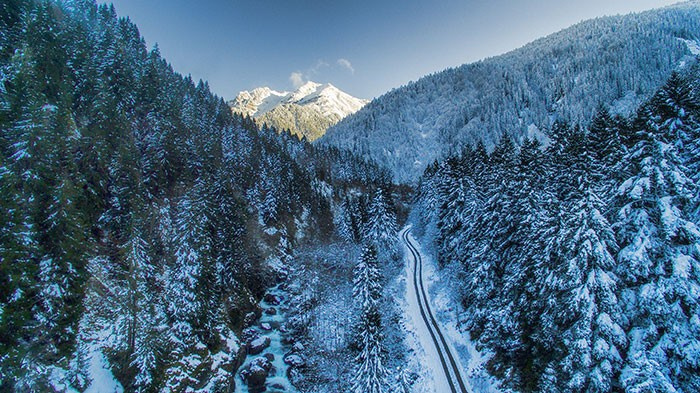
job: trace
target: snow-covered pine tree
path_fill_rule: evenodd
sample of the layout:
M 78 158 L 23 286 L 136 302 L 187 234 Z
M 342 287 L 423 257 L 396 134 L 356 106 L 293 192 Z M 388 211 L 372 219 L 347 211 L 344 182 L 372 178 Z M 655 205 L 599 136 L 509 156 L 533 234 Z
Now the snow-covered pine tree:
M 432 239 L 436 239 L 437 214 L 439 211 L 439 198 L 437 190 L 440 179 L 438 175 L 439 164 L 436 160 L 434 163 L 428 166 L 419 180 L 416 190 L 416 205 L 411 214 L 415 215 L 417 224 L 414 228 L 415 234 L 422 237 L 428 231 L 426 238 Z
M 469 232 L 465 242 L 457 248 L 465 260 L 465 284 L 463 291 L 467 297 L 465 304 L 470 318 L 467 324 L 477 337 L 489 329 L 491 334 L 498 335 L 511 328 L 516 329 L 515 324 L 496 316 L 501 314 L 508 319 L 515 316 L 501 307 L 509 307 L 510 300 L 495 295 L 503 285 L 504 273 L 515 261 L 502 259 L 503 248 L 508 246 L 507 241 L 515 223 L 508 218 L 513 201 L 512 194 L 514 190 L 515 172 L 517 168 L 517 154 L 513 142 L 505 137 L 488 158 L 488 174 L 479 180 L 477 187 L 486 191 L 484 206 L 479 210 L 479 214 L 473 217 L 473 230 Z M 518 337 L 512 332 L 502 337 Z
M 654 113 L 661 117 L 659 126 L 668 137 L 672 139 L 675 147 L 682 159 L 690 159 L 688 145 L 699 135 L 700 121 L 697 117 L 700 106 L 700 93 L 688 77 L 681 76 L 678 72 L 673 72 L 667 81 L 652 98 L 650 102 L 654 109 Z
M 659 363 L 652 359 L 648 359 L 646 351 L 636 351 L 628 360 L 628 364 L 620 375 L 620 383 L 624 388 L 626 393 L 644 393 L 648 392 L 661 393 L 677 393 L 678 391 L 673 385 L 667 376 L 662 372 L 663 368 Z
M 192 187 L 180 200 L 178 204 L 174 244 L 175 248 L 174 260 L 167 270 L 166 285 L 166 294 L 168 301 L 167 313 L 170 325 L 168 364 L 165 374 L 164 386 L 171 392 L 184 392 L 195 387 L 200 382 L 195 372 L 204 360 L 197 347 L 203 346 L 196 334 L 195 327 L 201 319 L 200 313 L 205 309 L 197 292 L 201 277 L 202 264 L 211 259 L 211 245 L 207 233 L 207 216 L 203 210 L 199 187 Z
M 368 214 L 367 213 L 368 208 L 366 198 L 362 197 L 345 199 L 348 201 L 348 208 L 346 217 L 347 223 L 352 231 L 353 238 L 355 243 L 361 243 L 364 238 L 364 227 L 365 229 Z
M 393 253 L 397 247 L 397 236 L 398 232 L 395 212 L 390 204 L 390 198 L 386 195 L 388 191 L 379 186 L 374 192 L 368 208 L 368 220 L 365 232 L 365 237 L 366 241 L 374 245 L 380 254 L 388 253 L 389 254 Z
M 625 152 L 625 149 L 622 142 L 622 129 L 623 125 L 616 119 L 611 116 L 607 107 L 601 105 L 593 119 L 587 133 L 590 150 L 593 159 L 589 164 L 595 166 L 595 172 L 599 179 L 593 179 L 597 188 L 596 192 L 604 203 L 608 203 L 613 196 L 614 190 L 614 185 L 619 178 L 616 168 Z
M 628 323 L 629 350 L 626 355 L 623 372 L 623 387 L 628 391 L 648 391 L 652 387 L 665 391 L 669 382 L 678 391 L 687 392 L 700 390 L 698 367 L 700 363 L 700 309 L 698 303 L 700 292 L 700 231 L 687 215 L 689 202 L 697 195 L 697 187 L 689 177 L 676 147 L 680 145 L 678 127 L 669 127 L 674 121 L 673 112 L 668 112 L 663 90 L 656 98 L 641 108 L 635 122 L 638 132 L 637 141 L 625 157 L 625 172 L 629 176 L 619 188 L 617 202 L 619 214 L 616 226 L 618 239 L 621 249 L 618 255 L 618 274 L 626 284 L 621 296 Z M 634 376 L 647 376 L 654 379 L 646 380 Z
M 395 390 L 394 388 L 395 393 L 411 393 L 411 389 L 412 385 L 409 379 L 408 371 L 404 368 L 400 368 L 398 371 L 398 374 L 396 378 L 396 385 Z
M 700 185 L 700 100 L 697 99 L 700 94 L 700 60 L 693 64 L 686 81 L 690 89 L 689 93 L 693 99 L 689 104 L 687 100 L 680 100 L 688 105 L 683 107 L 683 114 L 692 119 L 685 127 L 688 131 L 684 145 L 684 149 L 685 165 L 688 169 L 688 173 L 696 185 Z M 693 212 L 695 224 L 700 226 L 700 195 L 695 199 L 695 211 Z
M 359 311 L 358 320 L 356 324 L 356 341 L 359 352 L 355 358 L 356 366 L 352 384 L 353 393 L 381 393 L 385 390 L 386 382 L 386 371 L 383 364 L 382 326 L 378 303 L 381 296 L 381 277 L 378 264 L 377 253 L 373 245 L 368 245 L 363 248 L 361 256 L 353 272 L 353 297 Z
M 561 330 L 563 356 L 553 368 L 558 371 L 561 391 L 584 392 L 611 392 L 627 342 L 622 326 L 624 320 L 617 300 L 618 280 L 614 272 L 615 265 L 614 256 L 618 248 L 612 228 L 603 214 L 606 205 L 598 193 L 606 194 L 603 179 L 602 165 L 598 165 L 596 150 L 607 148 L 598 141 L 592 141 L 580 130 L 575 128 L 568 136 L 561 155 L 555 158 L 560 166 L 556 172 L 556 184 L 561 193 L 558 231 L 553 234 L 554 254 L 548 272 L 539 272 L 547 277 L 542 293 L 544 300 L 556 299 L 544 312 Z
M 537 377 L 545 366 L 541 360 L 531 354 L 546 352 L 545 340 L 539 334 L 539 324 L 538 317 L 542 312 L 543 303 L 539 299 L 539 286 L 532 284 L 540 274 L 540 269 L 547 265 L 546 240 L 551 230 L 551 211 L 553 203 L 552 192 L 545 185 L 549 166 L 540 143 L 534 140 L 524 141 L 518 156 L 516 174 L 509 196 L 511 200 L 507 218 L 510 223 L 511 228 L 500 241 L 503 245 L 499 253 L 506 265 L 503 272 L 502 285 L 499 296 L 505 300 L 501 304 L 502 315 L 509 315 L 501 319 L 508 331 L 517 331 L 522 332 L 519 337 L 503 336 L 486 331 L 483 339 L 506 354 L 504 359 L 494 361 L 495 365 L 502 363 L 510 363 L 515 372 L 509 382 L 525 391 L 538 384 Z
M 696 83 L 700 83 L 700 64 L 695 64 L 686 76 L 674 72 L 666 83 L 651 100 L 656 115 L 660 116 L 659 132 L 671 138 L 681 162 L 686 168 L 685 173 L 696 186 L 700 183 L 700 92 Z M 700 196 L 696 194 L 689 203 L 686 210 L 690 219 L 694 221 L 696 225 L 700 224 Z
M 351 212 L 352 206 L 347 196 L 336 209 L 334 217 L 334 222 L 338 236 L 346 242 L 355 242 L 356 226 L 353 222 L 353 216 Z
M 462 157 L 447 160 L 440 168 L 439 176 L 440 178 L 435 190 L 439 205 L 439 211 L 435 213 L 437 221 L 436 225 L 438 233 L 437 248 L 439 261 L 443 264 L 458 263 L 463 265 L 467 256 L 461 251 L 473 230 L 474 218 L 479 215 L 483 206 L 482 194 L 478 190 L 475 179 L 479 179 L 488 157 L 482 145 L 481 148 L 474 151 L 467 151 L 462 153 Z

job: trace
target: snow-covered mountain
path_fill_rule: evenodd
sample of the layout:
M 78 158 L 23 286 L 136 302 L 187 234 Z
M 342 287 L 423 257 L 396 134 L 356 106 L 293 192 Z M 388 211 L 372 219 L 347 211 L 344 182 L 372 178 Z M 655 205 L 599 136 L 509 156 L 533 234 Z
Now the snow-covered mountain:
M 700 3 L 693 1 L 637 14 L 599 18 L 583 22 L 503 55 L 433 74 L 383 95 L 330 129 L 319 142 L 352 149 L 389 167 L 398 181 L 414 181 L 431 162 L 468 144 L 483 141 L 489 149 L 505 134 L 520 142 L 527 136 L 542 137 L 558 118 L 585 125 L 589 122 L 600 104 L 610 105 L 613 112 L 626 113 L 643 101 L 668 78 L 672 71 L 683 65 L 697 51 L 700 34 Z
M 309 81 L 293 92 L 279 92 L 266 87 L 257 88 L 251 91 L 241 91 L 235 99 L 230 101 L 229 105 L 234 113 L 249 115 L 278 129 L 288 129 L 294 134 L 306 137 L 310 142 L 323 135 L 330 126 L 334 125 L 347 116 L 356 112 L 370 101 L 354 97 L 342 91 L 329 83 L 321 84 Z

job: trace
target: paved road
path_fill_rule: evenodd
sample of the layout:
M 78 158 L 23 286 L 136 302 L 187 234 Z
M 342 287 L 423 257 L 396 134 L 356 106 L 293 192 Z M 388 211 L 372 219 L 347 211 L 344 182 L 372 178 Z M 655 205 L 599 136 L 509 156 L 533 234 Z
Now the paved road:
M 423 284 L 422 263 L 422 258 L 413 240 L 409 235 L 411 229 L 403 231 L 402 238 L 409 251 L 413 260 L 413 284 L 422 319 L 432 339 L 432 341 L 439 356 L 441 366 L 446 378 L 452 393 L 465 393 L 469 392 L 463 380 L 460 369 L 434 316 L 429 303 L 426 291 Z

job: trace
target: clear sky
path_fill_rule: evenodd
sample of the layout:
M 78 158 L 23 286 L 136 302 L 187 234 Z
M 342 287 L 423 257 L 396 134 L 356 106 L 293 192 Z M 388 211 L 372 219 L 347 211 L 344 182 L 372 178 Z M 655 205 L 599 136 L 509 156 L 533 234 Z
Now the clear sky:
M 161 53 L 178 72 L 208 81 L 213 91 L 228 100 L 241 91 L 265 85 L 278 90 L 289 90 L 302 81 L 329 82 L 353 95 L 363 98 L 373 98 L 427 74 L 506 52 L 585 19 L 649 9 L 671 4 L 676 1 L 651 0 L 331 0 L 113 0 L 118 15 L 129 17 L 137 24 L 150 47 L 158 43 Z

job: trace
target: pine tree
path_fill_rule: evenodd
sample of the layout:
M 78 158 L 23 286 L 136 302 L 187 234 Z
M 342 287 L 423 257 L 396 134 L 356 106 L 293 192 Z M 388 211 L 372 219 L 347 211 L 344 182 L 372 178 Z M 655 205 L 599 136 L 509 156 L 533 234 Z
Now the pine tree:
M 122 300 L 126 306 L 122 333 L 129 366 L 134 368 L 136 372 L 133 384 L 136 391 L 147 391 L 152 381 L 158 352 L 158 344 L 157 346 L 159 322 L 157 312 L 158 303 L 148 284 L 154 277 L 152 262 L 148 260 L 147 244 L 143 238 L 137 224 L 132 230 L 129 242 L 123 246 L 125 269 L 124 273 L 125 286 Z
M 478 336 L 488 329 L 494 333 L 516 326 L 509 322 L 500 323 L 496 314 L 509 315 L 504 309 L 512 299 L 504 299 L 494 295 L 503 284 L 504 274 L 512 261 L 502 258 L 503 249 L 508 246 L 508 238 L 512 231 L 514 222 L 508 219 L 513 201 L 512 195 L 517 156 L 514 145 L 511 140 L 503 138 L 489 158 L 489 172 L 479 183 L 478 187 L 488 191 L 485 195 L 484 205 L 479 214 L 472 218 L 474 221 L 473 228 L 460 250 L 466 259 L 465 270 L 466 274 L 464 292 L 467 296 L 465 304 L 471 316 L 468 325 L 474 328 L 474 333 Z M 487 326 L 490 322 L 497 325 Z
M 599 141 L 590 139 L 581 131 L 575 130 L 570 135 L 561 157 L 558 184 L 562 192 L 560 220 L 562 225 L 555 236 L 556 246 L 556 255 L 549 279 L 554 285 L 553 292 L 544 295 L 556 298 L 558 307 L 551 310 L 559 326 L 569 326 L 562 333 L 567 352 L 562 361 L 563 381 L 571 391 L 607 392 L 611 390 L 615 373 L 618 368 L 627 343 L 622 326 L 621 310 L 618 305 L 617 292 L 618 280 L 614 272 L 614 256 L 617 251 L 617 245 L 612 228 L 603 215 L 605 204 L 598 194 L 606 194 L 602 181 L 604 175 L 597 162 L 596 151 L 601 148 Z
M 629 366 L 626 367 L 620 378 L 621 384 L 627 393 L 645 393 L 649 392 L 660 393 L 675 393 L 678 391 L 664 373 L 660 371 L 663 368 L 657 362 L 647 357 L 645 352 L 635 352 L 629 362 Z
M 654 115 L 659 116 L 657 120 L 660 137 L 666 142 L 674 145 L 681 164 L 686 167 L 685 173 L 696 186 L 700 181 L 700 94 L 697 90 L 697 85 L 692 82 L 689 75 L 684 77 L 674 72 L 666 83 L 649 102 L 653 107 Z M 700 221 L 700 197 L 696 196 L 690 200 L 686 211 L 689 215 L 688 217 L 698 225 Z M 699 73 L 696 65 L 694 72 Z
M 335 226 L 340 238 L 347 242 L 356 242 L 355 234 L 357 233 L 356 226 L 357 224 L 353 223 L 353 215 L 351 211 L 352 206 L 348 198 L 346 197 L 338 208 L 335 217 Z
M 627 376 L 644 375 L 665 376 L 660 379 L 655 376 L 655 385 L 665 386 L 664 379 L 670 381 L 675 388 L 690 392 L 700 388 L 697 370 L 700 363 L 700 329 L 697 296 L 700 291 L 700 230 L 686 217 L 687 206 L 697 192 L 697 187 L 688 176 L 676 149 L 678 134 L 668 127 L 668 112 L 652 101 L 651 105 L 643 107 L 637 120 L 639 140 L 630 150 L 625 159 L 627 166 L 625 172 L 631 175 L 620 185 L 617 204 L 620 208 L 617 233 L 621 249 L 618 255 L 618 272 L 627 285 L 621 297 L 625 300 L 624 308 L 629 319 L 629 332 L 630 346 L 622 372 Z M 640 386 L 634 378 L 628 378 L 630 391 Z
M 359 318 L 356 327 L 359 352 L 355 359 L 356 365 L 355 374 L 353 380 L 353 391 L 357 393 L 380 393 L 384 391 L 386 371 L 383 364 L 382 328 L 379 310 L 379 300 L 381 296 L 380 280 L 381 281 L 376 251 L 373 245 L 364 246 L 362 254 L 354 270 L 353 289 L 353 298 L 359 309 Z
M 616 168 L 622 158 L 624 152 L 624 148 L 622 142 L 622 125 L 615 119 L 610 114 L 606 107 L 600 106 L 588 130 L 588 142 L 593 160 L 588 164 L 595 166 L 595 172 L 599 178 L 595 179 L 598 189 L 596 191 L 606 204 L 613 197 L 614 185 L 619 176 L 616 172 Z
M 397 237 L 398 232 L 395 213 L 389 203 L 390 199 L 386 194 L 386 191 L 378 188 L 373 194 L 368 210 L 368 220 L 365 232 L 366 241 L 372 243 L 382 254 L 386 252 L 392 253 L 396 249 Z
M 411 393 L 411 383 L 409 379 L 408 372 L 405 368 L 400 368 L 397 378 L 395 392 L 398 393 Z
M 199 343 L 195 329 L 200 319 L 203 306 L 197 292 L 201 277 L 202 264 L 210 257 L 211 249 L 206 232 L 206 214 L 200 205 L 202 201 L 198 197 L 199 188 L 193 188 L 180 199 L 176 220 L 175 255 L 166 280 L 167 285 L 166 289 L 169 302 L 167 310 L 170 327 L 170 355 L 171 363 L 165 372 L 166 376 L 165 385 L 174 392 L 181 392 L 195 386 L 199 382 L 193 374 L 202 361 L 195 349 Z
M 479 176 L 476 168 L 483 167 L 484 163 L 488 158 L 484 150 L 478 150 L 464 153 L 463 159 L 448 160 L 440 170 L 441 179 L 437 186 L 438 200 L 440 204 L 436 224 L 438 232 L 438 256 L 440 261 L 447 264 L 454 262 L 465 264 L 466 255 L 461 252 L 474 227 L 474 219 L 481 211 L 483 201 L 475 180 Z M 469 156 L 469 163 L 465 162 Z

